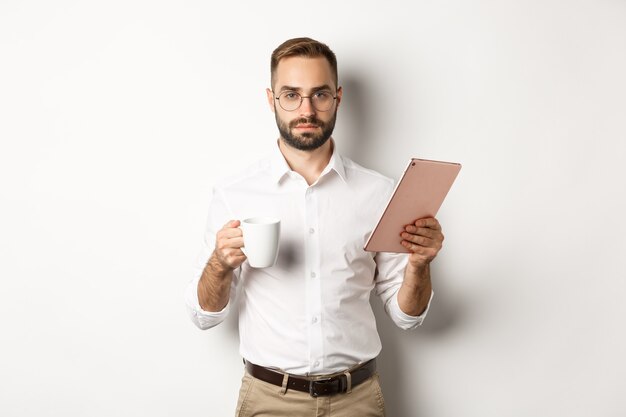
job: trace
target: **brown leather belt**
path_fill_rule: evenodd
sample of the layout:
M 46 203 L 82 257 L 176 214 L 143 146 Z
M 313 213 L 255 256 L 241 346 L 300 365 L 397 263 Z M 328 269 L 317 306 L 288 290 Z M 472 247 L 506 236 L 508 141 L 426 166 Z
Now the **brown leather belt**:
M 308 393 L 313 397 L 328 396 L 340 393 L 346 392 L 348 388 L 348 379 L 346 375 L 342 373 L 327 377 L 301 377 L 293 375 L 288 375 L 287 385 L 287 389 L 293 389 L 299 391 Z M 284 374 L 271 369 L 256 365 L 244 360 L 247 372 L 253 377 L 280 387 L 282 387 Z M 347 371 L 351 377 L 351 387 L 355 387 L 370 378 L 375 373 L 377 360 L 373 359 Z

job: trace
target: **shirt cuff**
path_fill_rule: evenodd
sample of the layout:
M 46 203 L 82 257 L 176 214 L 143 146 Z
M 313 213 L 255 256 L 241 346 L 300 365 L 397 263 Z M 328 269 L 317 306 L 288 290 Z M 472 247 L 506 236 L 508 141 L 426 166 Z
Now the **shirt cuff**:
M 434 295 L 434 291 L 431 291 L 430 298 L 426 308 L 422 314 L 418 316 L 412 316 L 407 314 L 403 312 L 399 305 L 398 300 L 398 292 L 392 298 L 389 307 L 391 315 L 395 322 L 400 328 L 405 329 L 412 329 L 420 326 L 423 322 L 430 308 L 431 303 Z
M 197 289 L 199 281 L 199 278 L 195 279 L 188 285 L 186 293 L 186 303 L 189 315 L 191 319 L 197 327 L 204 330 L 215 326 L 223 321 L 228 314 L 230 306 L 230 300 L 222 310 L 218 312 L 211 312 L 203 310 L 199 304 L 197 293 Z

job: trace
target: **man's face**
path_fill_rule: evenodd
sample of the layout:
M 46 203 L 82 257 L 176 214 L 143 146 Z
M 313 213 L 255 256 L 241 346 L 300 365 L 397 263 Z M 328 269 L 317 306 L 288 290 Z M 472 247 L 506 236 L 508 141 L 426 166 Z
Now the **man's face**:
M 341 99 L 342 90 L 335 85 L 333 73 L 327 60 L 322 57 L 311 58 L 299 57 L 291 57 L 280 60 L 274 75 L 274 92 L 268 89 L 267 94 L 270 107 L 274 113 L 280 134 L 285 143 L 299 150 L 313 150 L 319 148 L 331 137 L 335 124 L 338 106 Z M 316 109 L 309 98 L 304 98 L 299 108 L 293 111 L 285 111 L 276 99 L 282 94 L 294 92 L 306 97 L 322 91 L 327 91 L 337 97 L 327 111 L 320 111 Z

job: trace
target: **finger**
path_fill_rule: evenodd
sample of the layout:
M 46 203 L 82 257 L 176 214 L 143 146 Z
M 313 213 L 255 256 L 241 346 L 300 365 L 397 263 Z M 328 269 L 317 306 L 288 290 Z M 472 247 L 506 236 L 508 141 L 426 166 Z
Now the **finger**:
M 412 243 L 425 247 L 434 247 L 436 246 L 436 242 L 434 240 L 427 237 L 422 236 L 408 233 L 405 232 L 401 234 L 402 238 Z
M 240 250 L 236 250 L 236 251 L 229 252 L 223 255 L 222 258 L 224 262 L 232 268 L 235 268 L 245 261 L 246 257 Z
M 233 237 L 235 238 L 230 238 L 218 239 L 217 244 L 218 249 L 223 252 L 227 250 L 234 249 L 240 250 L 239 249 L 244 246 L 244 242 L 242 237 Z
M 418 255 L 426 259 L 431 260 L 437 256 L 438 252 L 437 248 L 431 248 L 418 245 L 405 240 L 402 241 L 403 246 L 407 248 L 412 254 Z
M 424 255 L 426 254 L 427 248 L 424 247 L 406 240 L 402 240 L 401 244 L 412 252 L 417 254 Z
M 414 222 L 414 226 L 418 227 L 419 228 L 421 227 L 428 228 L 436 230 L 441 230 L 441 227 L 439 223 L 436 219 L 431 217 L 432 218 L 427 218 L 419 219 Z
M 428 228 L 436 230 L 440 230 L 440 226 L 438 221 L 434 218 L 430 217 L 432 218 L 425 218 L 416 220 L 413 225 L 419 228 Z
M 224 256 L 234 260 L 245 260 L 246 256 L 241 250 L 242 249 L 229 249 L 224 255 Z
M 243 236 L 243 231 L 239 228 L 225 228 L 227 229 L 222 229 L 218 232 L 217 237 L 218 239 L 227 238 L 232 238 L 239 237 Z
M 433 239 L 437 238 L 437 236 L 441 234 L 439 231 L 429 228 L 421 227 L 417 227 L 413 225 L 408 225 L 406 226 L 405 227 L 405 232 L 407 232 L 411 234 L 423 236 Z

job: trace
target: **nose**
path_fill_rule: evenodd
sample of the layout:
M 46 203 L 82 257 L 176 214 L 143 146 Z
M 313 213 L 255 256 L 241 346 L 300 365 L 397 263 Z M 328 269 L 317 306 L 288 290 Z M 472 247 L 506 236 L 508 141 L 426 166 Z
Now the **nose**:
M 304 97 L 303 96 L 301 105 L 299 109 L 300 111 L 300 115 L 305 116 L 309 116 L 314 115 L 316 111 L 312 104 L 312 100 L 311 97 Z

